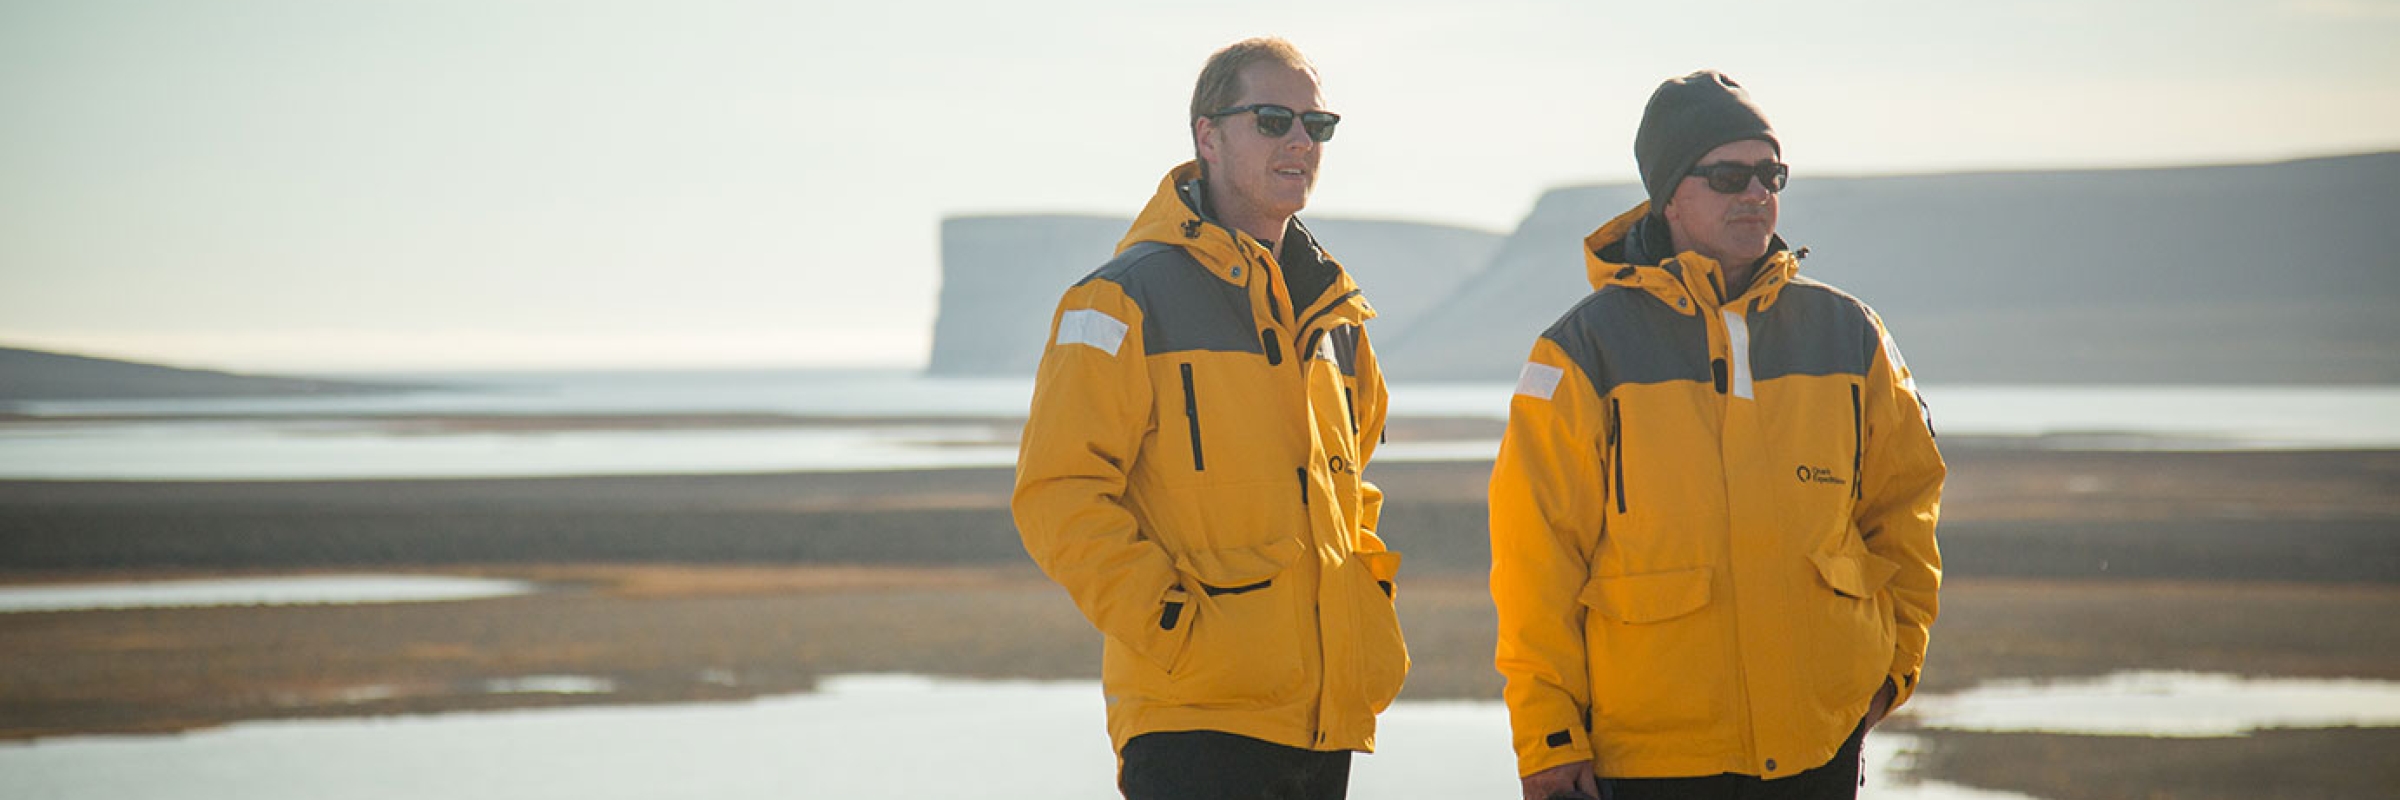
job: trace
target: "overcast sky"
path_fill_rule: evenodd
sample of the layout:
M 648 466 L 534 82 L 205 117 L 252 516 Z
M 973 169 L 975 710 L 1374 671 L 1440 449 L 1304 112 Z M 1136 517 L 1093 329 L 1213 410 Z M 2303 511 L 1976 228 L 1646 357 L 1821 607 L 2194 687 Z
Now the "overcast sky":
M 1854 2 L 1717 4 L 1380 0 L 1348 3 L 908 2 L 789 3 L 448 0 L 0 0 L 0 342 L 231 369 L 319 371 L 550 366 L 743 366 L 923 362 L 939 287 L 938 223 L 946 215 L 1040 212 L 1131 214 L 1190 148 L 1183 117 L 1195 72 L 1213 48 L 1258 33 L 1290 37 L 1321 67 L 1329 106 L 1345 115 L 1309 214 L 1423 219 L 1508 231 L 1547 187 L 1632 178 L 1630 144 L 1644 98 L 1660 79 L 1708 66 L 1731 72 L 1771 114 L 1797 175 L 2234 163 L 2400 148 L 2400 2 L 2381 0 Z

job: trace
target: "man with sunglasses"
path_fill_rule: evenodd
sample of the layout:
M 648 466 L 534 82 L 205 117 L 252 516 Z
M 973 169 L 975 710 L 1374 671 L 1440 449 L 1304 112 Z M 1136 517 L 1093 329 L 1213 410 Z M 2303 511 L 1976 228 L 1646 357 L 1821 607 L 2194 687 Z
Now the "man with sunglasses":
M 1708 70 L 1664 82 L 1651 97 L 1636 136 L 1635 156 L 1649 200 L 1603 225 L 1582 244 L 1595 289 L 1539 338 L 1522 372 L 1489 493 L 1498 647 L 1524 798 L 1855 798 L 1863 734 L 1916 690 L 1937 605 L 1940 565 L 1934 532 L 1945 468 L 1909 371 L 1875 313 L 1855 298 L 1798 274 L 1799 258 L 1774 230 L 1788 171 L 1765 115 L 1730 77 Z
M 1012 510 L 1027 551 L 1104 636 L 1102 678 L 1121 791 L 1129 798 L 1341 798 L 1346 792 L 1351 752 L 1373 749 L 1376 716 L 1396 696 L 1409 664 L 1392 602 L 1398 558 L 1375 533 L 1382 494 L 1360 476 L 1385 425 L 1385 388 L 1362 325 L 1373 313 L 1348 275 L 1294 216 L 1306 203 L 1339 117 L 1323 109 L 1316 71 L 1287 41 L 1255 38 L 1212 55 L 1195 88 L 1188 120 L 1198 158 L 1170 171 L 1107 263 L 1067 291 L 1055 314 L 1022 441 Z

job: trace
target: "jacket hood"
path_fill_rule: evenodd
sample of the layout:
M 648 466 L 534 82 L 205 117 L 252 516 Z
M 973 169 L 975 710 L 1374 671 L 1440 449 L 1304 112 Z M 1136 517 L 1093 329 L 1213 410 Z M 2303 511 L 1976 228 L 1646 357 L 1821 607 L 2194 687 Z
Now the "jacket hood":
M 1695 252 L 1675 253 L 1663 219 L 1650 215 L 1650 203 L 1644 201 L 1602 225 L 1583 240 L 1587 277 L 1595 291 L 1614 285 L 1649 292 L 1680 313 L 1695 314 L 1704 306 L 1711 309 L 1743 302 L 1752 312 L 1772 306 L 1784 286 L 1797 276 L 1799 255 L 1790 250 L 1779 234 L 1772 237 L 1766 262 L 1760 266 L 1746 291 L 1738 297 L 1723 297 L 1724 271 L 1719 262 Z
M 1169 171 L 1116 247 L 1119 253 L 1148 241 L 1182 248 L 1219 279 L 1236 286 L 1250 286 L 1252 280 L 1265 280 L 1274 298 L 1290 298 L 1281 269 L 1276 268 L 1276 251 L 1254 237 L 1219 223 L 1209 211 L 1198 162 L 1189 160 Z M 1295 218 L 1287 232 L 1290 241 L 1337 270 L 1333 282 L 1311 306 L 1335 303 L 1356 307 L 1355 319 L 1362 321 L 1376 315 L 1347 271 L 1317 241 L 1305 225 Z M 1315 316 L 1310 309 L 1295 309 L 1303 319 Z

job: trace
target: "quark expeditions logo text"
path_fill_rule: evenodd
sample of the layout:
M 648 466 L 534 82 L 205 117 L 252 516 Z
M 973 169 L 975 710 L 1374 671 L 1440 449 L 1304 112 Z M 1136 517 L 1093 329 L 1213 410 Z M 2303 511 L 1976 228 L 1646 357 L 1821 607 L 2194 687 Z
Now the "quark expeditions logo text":
M 1795 468 L 1795 473 L 1799 482 L 1837 486 L 1847 485 L 1845 479 L 1829 468 L 1802 465 Z

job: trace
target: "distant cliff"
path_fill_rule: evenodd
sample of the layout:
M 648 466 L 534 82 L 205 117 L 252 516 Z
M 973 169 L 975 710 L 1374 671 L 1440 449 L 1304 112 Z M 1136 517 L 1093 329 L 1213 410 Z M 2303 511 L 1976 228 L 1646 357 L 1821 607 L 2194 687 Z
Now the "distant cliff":
M 1088 216 L 1023 215 L 950 218 L 942 223 L 943 279 L 928 371 L 932 374 L 1030 376 L 1037 366 L 1055 303 L 1069 286 L 1109 260 L 1131 219 Z M 1449 226 L 1377 220 L 1317 219 L 1302 217 L 1324 246 L 1352 272 L 1379 316 L 1368 324 L 1371 335 L 1381 338 L 1404 330 L 1447 300 L 1447 296 L 1474 273 L 1483 270 L 1504 238 L 1500 234 Z
M 0 403 L 39 401 L 104 399 L 149 399 L 268 396 L 306 394 L 349 394 L 401 391 L 419 387 L 369 383 L 242 375 L 217 371 L 182 369 L 156 365 L 13 348 L 0 348 Z
M 1886 319 L 1918 377 L 1936 383 L 2400 384 L 2400 200 L 2400 152 L 2260 165 L 1846 178 L 1815 176 L 1802 164 L 1784 198 L 1780 231 L 1793 246 L 1810 248 L 1801 270 L 1866 300 Z M 1638 185 L 1570 187 L 1549 192 L 1506 240 L 1480 232 L 1432 225 L 1336 220 L 1310 222 L 1330 249 L 1352 268 L 1382 316 L 1370 324 L 1387 374 L 1398 380 L 1512 380 L 1536 337 L 1590 290 L 1580 246 L 1583 237 L 1642 198 Z M 930 370 L 935 373 L 1030 375 L 1059 292 L 1106 259 L 1127 221 L 1105 217 L 952 218 L 943 225 L 944 281 Z
M 1857 295 L 1884 316 L 1916 375 L 1933 383 L 2400 383 L 2400 251 L 2399 152 L 2248 166 L 1843 178 L 1811 177 L 1802 166 L 1783 198 L 1780 232 L 1794 246 L 1811 248 L 1800 271 Z M 1641 199 L 1638 186 L 1565 188 L 1546 194 L 1488 267 L 1457 298 L 1382 345 L 1383 364 L 1394 379 L 1513 380 L 1534 339 L 1590 289 L 1580 248 L 1582 237 Z

